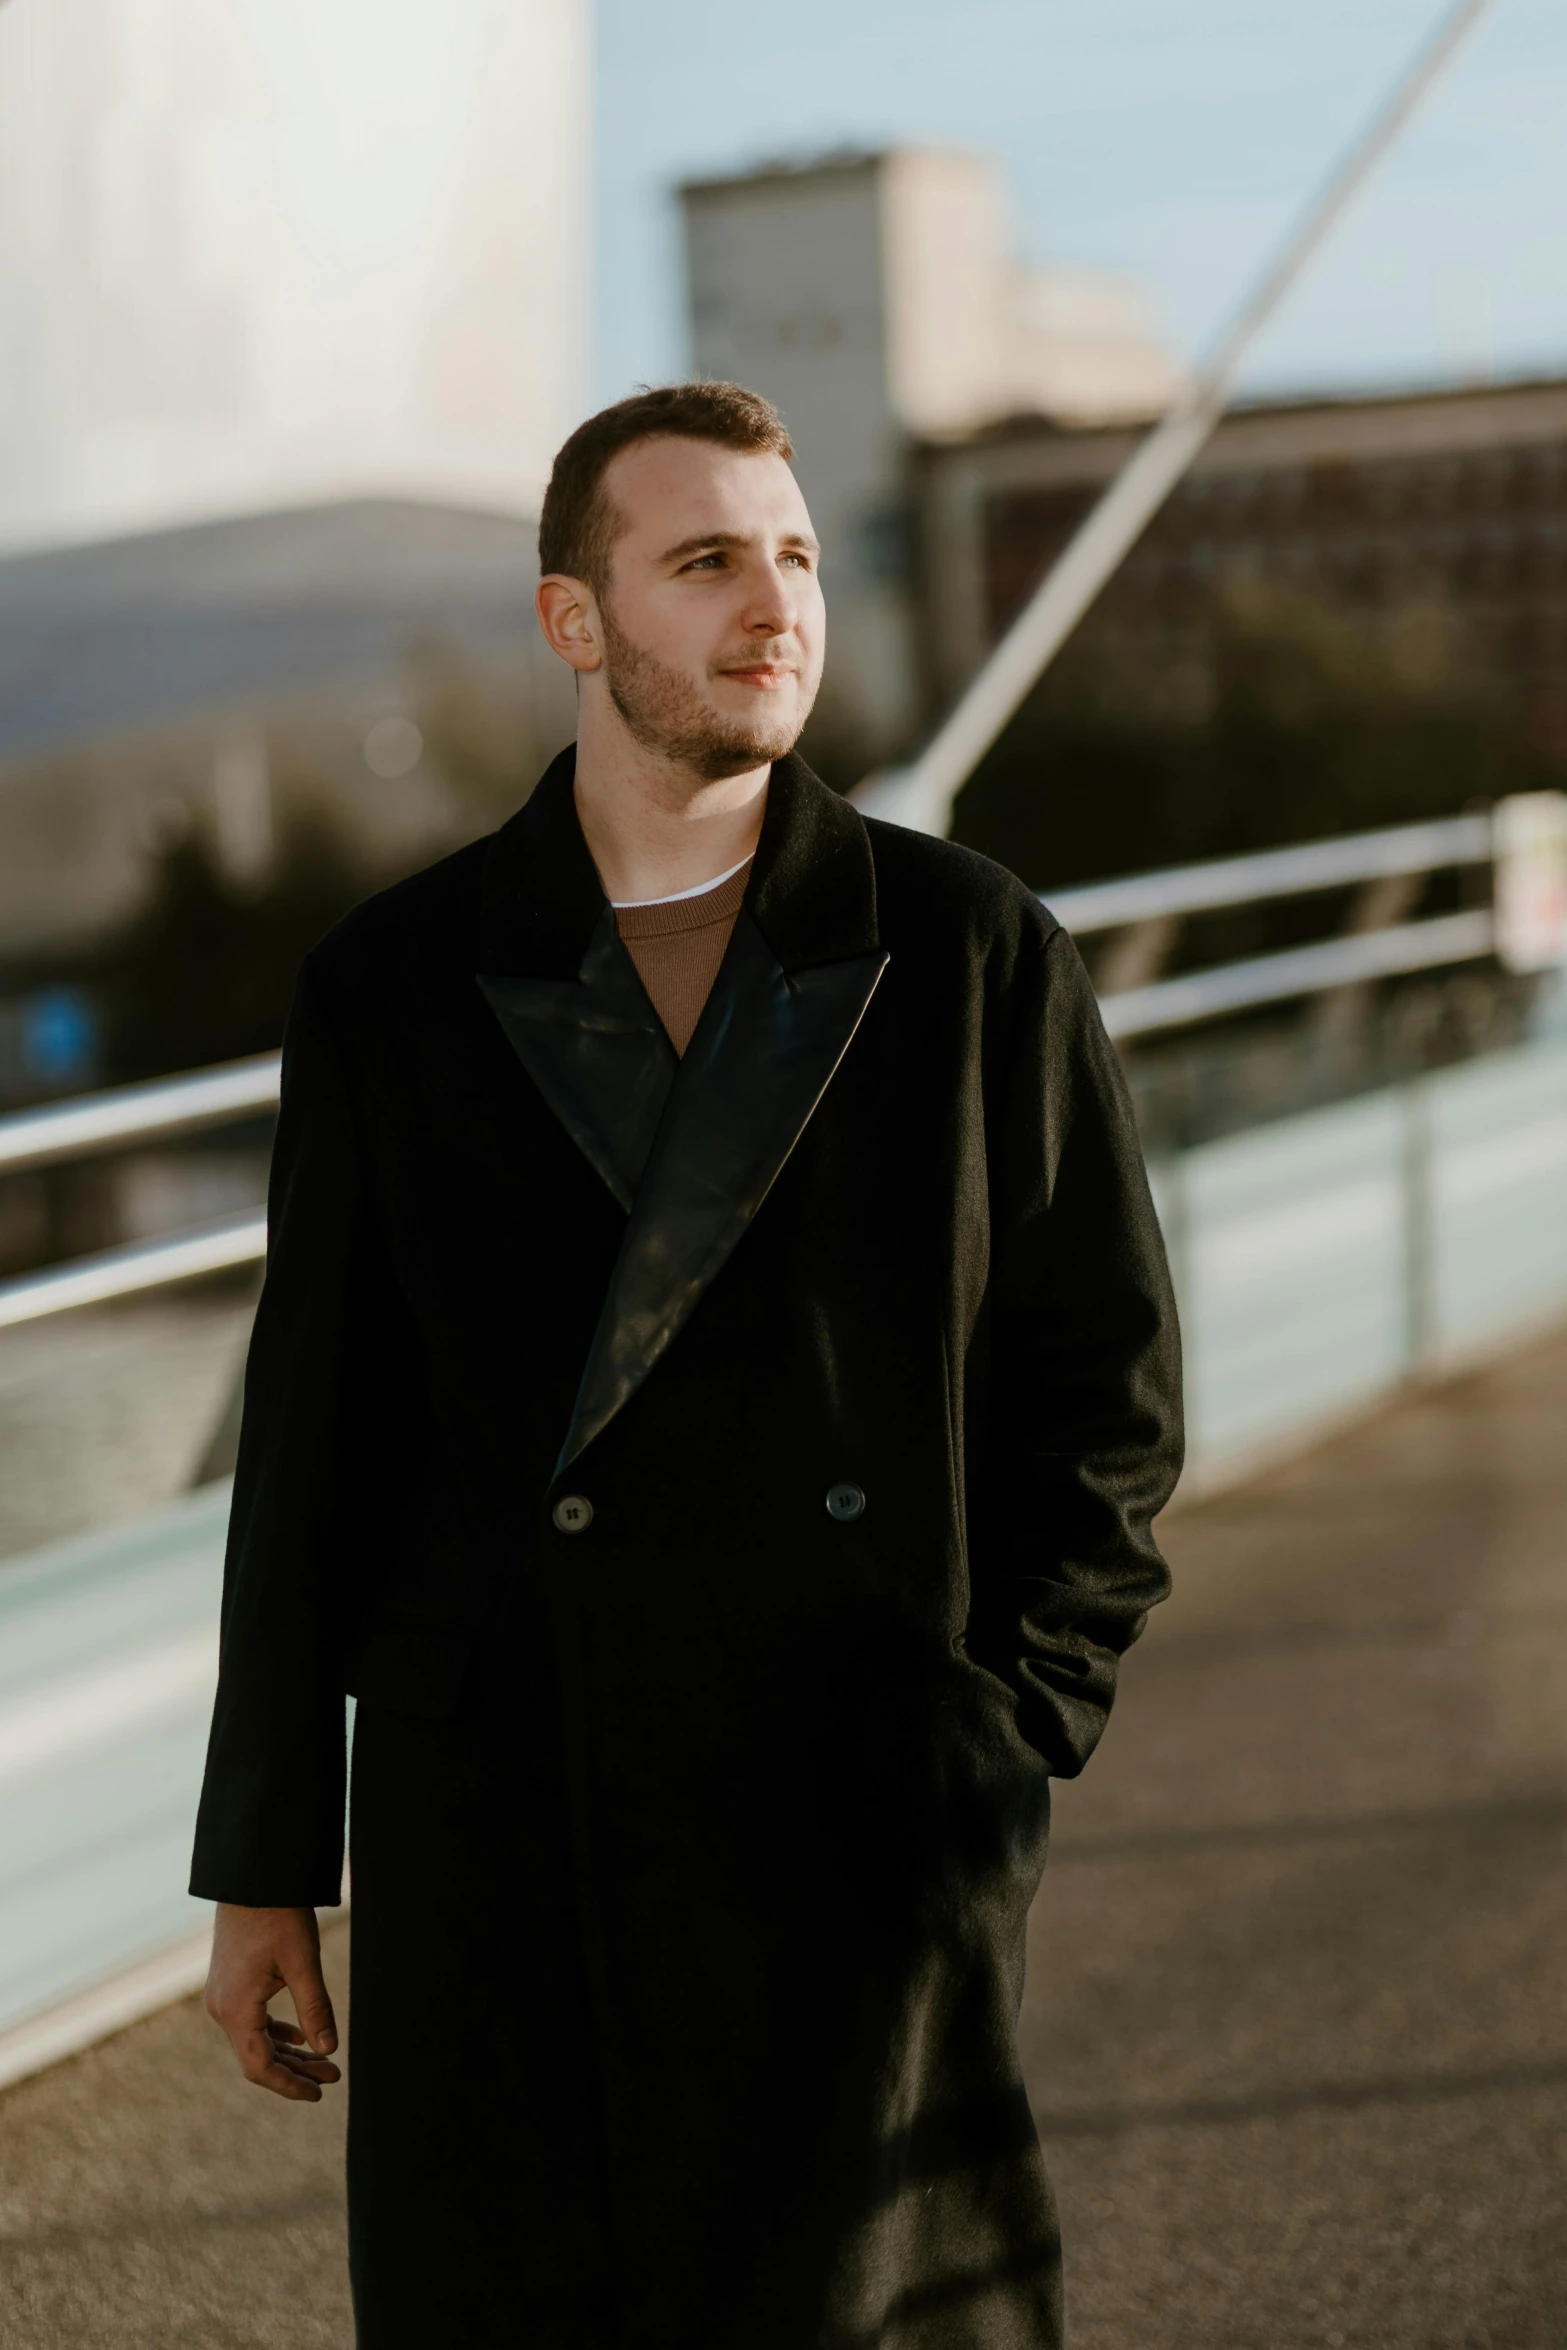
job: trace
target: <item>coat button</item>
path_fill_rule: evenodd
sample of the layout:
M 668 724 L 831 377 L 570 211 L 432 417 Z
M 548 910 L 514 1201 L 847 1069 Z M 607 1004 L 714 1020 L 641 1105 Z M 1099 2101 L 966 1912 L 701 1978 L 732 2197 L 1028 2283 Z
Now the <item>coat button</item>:
M 826 1505 L 829 1515 L 837 1522 L 850 1522 L 858 1518 L 865 1510 L 865 1495 L 857 1483 L 841 1482 L 829 1487 L 826 1496 Z
M 590 1526 L 594 1514 L 592 1504 L 586 1497 L 574 1494 L 564 1496 L 557 1500 L 552 1511 L 552 1522 L 558 1530 L 566 1534 L 580 1534 Z

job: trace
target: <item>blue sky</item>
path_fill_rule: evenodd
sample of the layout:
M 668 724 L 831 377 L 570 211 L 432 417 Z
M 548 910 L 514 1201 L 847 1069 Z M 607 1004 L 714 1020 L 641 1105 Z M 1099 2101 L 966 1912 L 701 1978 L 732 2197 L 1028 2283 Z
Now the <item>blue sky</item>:
M 1150 286 L 1171 341 L 1190 354 L 1213 332 L 1301 205 L 1437 18 L 1436 0 L 962 0 L 803 0 L 761 14 L 726 0 L 598 0 L 596 395 L 603 400 L 682 370 L 686 361 L 677 209 L 670 191 L 680 178 L 834 146 L 920 141 L 987 149 L 1003 166 L 1022 253 L 1134 272 Z M 1567 371 L 1567 0 L 1500 0 L 1255 352 L 1246 387 L 1256 392 L 1449 380 L 1482 372 Z

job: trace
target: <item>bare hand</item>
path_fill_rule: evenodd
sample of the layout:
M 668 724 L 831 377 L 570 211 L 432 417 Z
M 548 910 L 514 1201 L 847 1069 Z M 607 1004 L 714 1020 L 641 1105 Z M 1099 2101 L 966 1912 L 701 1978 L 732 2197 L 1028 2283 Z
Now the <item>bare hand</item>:
M 291 2100 L 319 2102 L 323 2085 L 340 2081 L 340 2070 L 330 2060 L 338 2045 L 335 2019 L 321 1970 L 318 1920 L 312 1908 L 262 1908 L 220 1903 L 217 1908 L 205 2003 L 209 2014 L 225 2029 L 247 2080 Z M 298 2025 L 269 2016 L 267 2003 L 285 1988 L 293 1998 Z

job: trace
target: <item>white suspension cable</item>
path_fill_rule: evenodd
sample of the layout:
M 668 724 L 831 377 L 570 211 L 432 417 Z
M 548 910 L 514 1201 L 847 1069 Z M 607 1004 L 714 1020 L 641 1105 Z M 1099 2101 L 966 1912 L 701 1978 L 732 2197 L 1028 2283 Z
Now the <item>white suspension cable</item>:
M 907 767 L 868 777 L 852 795 L 863 812 L 939 836 L 948 833 L 958 792 L 1193 461 L 1229 402 L 1241 364 L 1259 332 L 1373 170 L 1388 152 L 1492 0 L 1459 0 L 1448 8 L 1393 92 L 1323 186 L 1189 385 L 1093 508 L 1034 594 L 920 754 Z

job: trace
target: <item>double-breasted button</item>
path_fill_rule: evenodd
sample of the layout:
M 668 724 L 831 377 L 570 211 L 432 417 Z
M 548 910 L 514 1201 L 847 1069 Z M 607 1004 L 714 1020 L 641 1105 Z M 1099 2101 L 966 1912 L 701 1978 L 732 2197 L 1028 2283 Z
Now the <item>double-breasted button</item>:
M 852 1522 L 862 1514 L 866 1505 L 864 1491 L 855 1483 L 847 1481 L 833 1484 L 826 1493 L 826 1507 L 830 1516 L 837 1522 Z
M 585 1496 L 573 1494 L 563 1496 L 556 1501 L 552 1511 L 552 1522 L 558 1530 L 566 1534 L 579 1534 L 590 1526 L 594 1514 L 592 1504 Z

